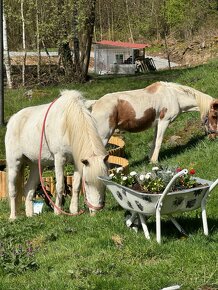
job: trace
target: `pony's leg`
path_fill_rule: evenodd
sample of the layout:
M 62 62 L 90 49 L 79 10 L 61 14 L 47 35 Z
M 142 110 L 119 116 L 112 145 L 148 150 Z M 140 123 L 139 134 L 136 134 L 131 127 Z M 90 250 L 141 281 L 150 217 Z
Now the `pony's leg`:
M 64 174 L 64 169 L 65 159 L 61 156 L 57 154 L 56 156 L 55 154 L 55 167 L 56 185 L 56 198 L 54 210 L 54 213 L 58 215 L 61 213 L 62 200 L 62 196 L 65 189 Z
M 28 217 L 32 217 L 33 215 L 33 197 L 40 180 L 39 178 L 38 165 L 36 164 L 31 164 L 30 169 L 29 177 L 27 182 L 24 188 L 24 193 L 26 198 L 25 202 L 25 206 L 26 216 Z
M 79 195 L 81 187 L 81 176 L 79 172 L 77 171 L 74 172 L 74 177 L 72 189 L 72 195 L 70 207 L 70 212 L 74 214 L 78 213 L 79 207 Z
M 161 120 L 158 122 L 157 133 L 155 145 L 154 151 L 150 160 L 151 163 L 156 163 L 158 162 L 158 158 L 160 149 L 162 142 L 164 134 L 170 122 L 171 121 L 165 120 Z
M 18 177 L 19 179 L 19 174 L 20 166 L 17 166 L 16 162 L 15 160 L 14 164 L 16 164 L 16 165 L 12 167 L 13 166 L 8 165 L 7 171 L 8 175 L 8 190 L 9 194 L 10 210 L 10 215 L 9 219 L 11 220 L 15 220 L 16 218 L 17 200 L 17 190 L 16 186 Z
M 157 135 L 158 125 L 156 125 L 154 129 L 154 135 L 152 143 L 152 146 L 149 154 L 149 158 L 150 160 L 154 152 L 156 141 Z

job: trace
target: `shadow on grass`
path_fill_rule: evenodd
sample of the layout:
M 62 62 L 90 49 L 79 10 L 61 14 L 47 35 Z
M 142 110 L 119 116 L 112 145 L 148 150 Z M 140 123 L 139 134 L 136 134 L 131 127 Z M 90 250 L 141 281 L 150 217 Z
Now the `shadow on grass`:
M 123 78 L 131 80 L 132 79 L 136 79 L 140 80 L 145 81 L 149 80 L 151 84 L 152 83 L 158 81 L 167 81 L 172 82 L 178 79 L 178 77 L 187 72 L 190 72 L 196 70 L 196 68 L 203 66 L 201 65 L 193 67 L 186 68 L 188 67 L 182 68 L 175 68 L 167 69 L 167 68 L 163 70 L 157 71 L 152 72 L 152 71 L 147 72 L 128 75 L 122 76 L 124 75 L 116 75 L 116 80 L 119 79 L 123 79 Z M 92 79 L 100 81 L 111 80 L 115 80 L 114 75 L 96 75 L 94 74 L 90 76 Z M 201 78 L 196 78 L 192 81 L 197 81 Z
M 145 156 L 145 157 L 139 160 L 134 160 L 136 161 L 131 162 L 131 166 L 134 166 L 132 167 L 136 166 L 140 166 L 146 164 L 144 163 L 149 163 L 150 162 L 148 156 Z M 128 156 L 124 158 L 127 158 L 129 161 L 130 156 L 128 155 Z
M 168 148 L 160 152 L 159 159 L 165 159 L 170 158 L 176 155 L 178 155 L 185 152 L 187 149 L 191 149 L 191 148 L 196 146 L 201 141 L 205 139 L 205 135 L 199 135 L 191 138 L 187 143 Z
M 181 216 L 176 218 L 177 221 L 184 230 L 187 235 L 180 233 L 178 229 L 176 229 L 176 228 L 170 220 L 161 220 L 161 234 L 162 238 L 187 238 L 192 235 L 197 233 L 200 232 L 203 234 L 203 228 L 202 219 L 199 217 L 185 217 Z M 208 229 L 209 233 L 208 237 L 210 238 L 211 235 L 217 231 L 218 227 L 218 219 L 215 219 L 207 218 L 208 224 Z M 155 234 L 156 236 L 156 224 L 154 220 L 150 221 L 148 220 L 147 224 L 150 234 Z M 139 230 L 142 231 L 142 229 Z
M 172 157 L 180 154 L 185 152 L 188 149 L 190 149 L 194 147 L 200 142 L 205 139 L 205 135 L 199 135 L 191 138 L 187 143 L 168 148 L 161 151 L 159 155 L 159 161 L 162 160 L 164 160 L 168 158 L 172 158 Z M 131 162 L 131 166 L 141 166 L 145 164 L 145 163 L 149 163 L 149 159 L 148 156 L 146 156 L 141 159 L 137 160 Z M 129 161 L 131 157 L 131 154 L 129 154 L 125 156 Z

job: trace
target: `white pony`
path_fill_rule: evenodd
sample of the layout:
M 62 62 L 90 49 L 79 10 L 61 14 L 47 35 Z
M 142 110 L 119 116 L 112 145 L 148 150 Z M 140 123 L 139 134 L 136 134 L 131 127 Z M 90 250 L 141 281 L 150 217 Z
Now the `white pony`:
M 64 165 L 68 162 L 73 162 L 75 167 L 75 176 L 83 176 L 83 182 L 89 209 L 96 210 L 102 208 L 104 204 L 105 185 L 96 177 L 100 175 L 107 175 L 107 153 L 98 133 L 91 114 L 85 106 L 83 98 L 79 92 L 64 90 L 51 107 L 49 113 L 48 110 L 51 104 L 47 104 L 25 108 L 12 116 L 8 123 L 5 139 L 6 156 L 8 175 L 8 187 L 11 210 L 10 219 L 16 219 L 17 200 L 21 193 L 18 188 L 18 184 L 22 180 L 22 176 L 25 165 L 29 165 L 30 173 L 24 188 L 26 217 L 33 216 L 33 206 L 32 201 L 34 193 L 39 182 L 39 178 L 38 161 L 40 148 L 40 137 L 43 123 L 46 113 L 48 113 L 44 131 L 44 138 L 41 150 L 41 165 L 42 169 L 46 166 L 55 164 L 56 188 L 55 214 L 59 214 L 62 200 L 62 194 L 64 191 Z M 80 184 L 74 184 L 70 209 L 71 213 L 78 213 L 78 197 Z M 81 181 L 79 177 L 75 182 Z
M 218 110 L 218 100 L 214 99 L 210 96 L 190 87 L 168 82 L 157 82 L 143 89 L 110 93 L 106 94 L 98 100 L 90 100 L 86 102 L 87 107 L 92 107 L 92 115 L 96 120 L 99 133 L 105 146 L 116 128 L 126 131 L 133 132 L 138 132 L 143 131 L 153 126 L 155 127 L 155 132 L 150 157 L 150 161 L 153 163 L 157 163 L 160 149 L 165 131 L 168 126 L 180 113 L 194 111 L 200 111 L 202 121 L 211 129 L 212 125 L 205 121 L 207 115 L 211 107 L 214 109 Z M 217 126 L 213 125 L 214 130 L 217 132 Z M 213 122 L 217 124 L 217 120 Z

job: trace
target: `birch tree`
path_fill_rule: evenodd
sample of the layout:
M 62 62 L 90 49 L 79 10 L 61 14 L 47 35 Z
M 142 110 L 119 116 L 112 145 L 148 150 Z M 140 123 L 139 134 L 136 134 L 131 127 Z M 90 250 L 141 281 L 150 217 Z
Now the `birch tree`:
M 134 41 L 131 25 L 130 18 L 130 14 L 129 9 L 128 0 L 125 0 L 126 8 L 127 15 L 128 25 L 130 36 L 131 41 L 134 43 Z
M 36 0 L 36 37 L 37 53 L 38 57 L 37 68 L 37 79 L 39 84 L 40 82 L 40 78 L 41 62 L 41 57 L 40 40 L 40 27 L 39 29 L 40 23 L 40 14 L 39 9 L 38 0 Z
M 25 86 L 25 82 L 26 66 L 26 59 L 27 55 L 26 48 L 26 35 L 25 26 L 24 9 L 24 0 L 21 0 L 21 13 L 22 29 L 22 40 L 23 50 L 23 54 L 22 71 L 22 82 L 23 86 Z
M 7 83 L 8 87 L 11 88 L 12 88 L 13 84 L 12 85 L 11 68 L 10 58 L 8 46 L 7 34 L 7 30 L 6 19 L 4 11 L 3 12 L 3 37 L 4 55 L 4 62 L 6 71 Z

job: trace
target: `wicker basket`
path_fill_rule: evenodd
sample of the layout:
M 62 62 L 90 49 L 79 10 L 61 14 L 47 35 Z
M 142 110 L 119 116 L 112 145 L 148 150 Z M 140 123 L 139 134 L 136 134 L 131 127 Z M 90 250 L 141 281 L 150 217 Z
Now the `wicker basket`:
M 2 159 L 0 159 L 0 199 L 6 197 L 7 188 L 6 187 L 6 174 L 5 170 L 6 166 L 6 160 Z
M 108 151 L 109 155 L 118 156 L 122 157 L 123 155 L 124 157 L 124 153 L 125 143 L 121 137 L 117 136 L 111 136 L 108 142 L 109 145 L 113 145 L 116 147 L 112 149 L 109 149 Z
M 0 159 L 0 199 L 6 198 L 7 196 L 7 174 L 5 170 L 6 166 L 6 161 Z M 50 176 L 48 177 L 43 177 L 44 182 L 46 190 L 48 190 L 53 196 L 55 193 L 55 182 L 54 177 Z M 72 186 L 73 180 L 73 176 L 67 176 L 67 184 L 70 186 Z
M 110 155 L 108 160 L 109 164 L 109 174 L 114 172 L 118 167 L 123 167 L 123 171 L 125 174 L 128 173 L 129 169 L 129 164 L 128 160 L 122 157 L 114 156 Z
M 7 191 L 6 184 L 6 172 L 4 171 L 0 171 L 0 199 L 5 198 L 6 196 Z
M 47 190 L 53 195 L 55 195 L 55 181 L 54 177 L 50 177 L 52 176 L 48 177 L 43 177 L 43 178 L 45 185 L 46 190 Z M 73 176 L 66 176 L 66 181 L 68 186 L 72 187 L 73 181 Z

